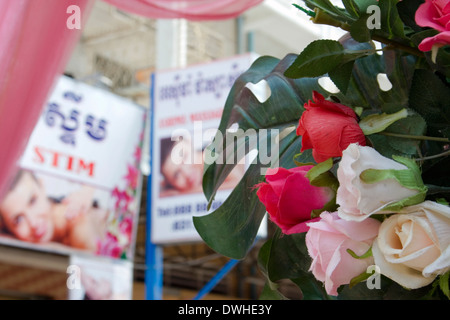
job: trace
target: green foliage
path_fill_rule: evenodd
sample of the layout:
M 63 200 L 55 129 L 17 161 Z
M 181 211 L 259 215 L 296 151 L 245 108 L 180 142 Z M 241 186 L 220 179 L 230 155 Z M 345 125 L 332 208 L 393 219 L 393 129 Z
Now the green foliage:
M 304 10 L 313 16 L 313 22 L 337 26 L 351 32 L 339 40 L 318 40 L 311 43 L 298 55 L 288 55 L 281 60 L 266 56 L 258 58 L 250 68 L 237 79 L 228 96 L 216 139 L 207 149 L 222 160 L 205 166 L 203 181 L 204 193 L 210 205 L 219 187 L 239 160 L 259 145 L 272 143 L 272 138 L 279 133 L 279 158 L 271 165 L 288 168 L 307 163 L 315 163 L 310 150 L 300 153 L 302 139 L 296 135 L 295 128 L 314 89 L 325 97 L 362 111 L 361 118 L 384 113 L 388 115 L 406 109 L 409 115 L 384 126 L 375 133 L 367 136 L 368 142 L 386 157 L 431 158 L 426 161 L 418 161 L 424 185 L 431 186 L 428 197 L 449 202 L 450 172 L 450 156 L 441 156 L 450 137 L 450 91 L 448 79 L 450 75 L 450 50 L 448 46 L 440 48 L 436 57 L 437 64 L 431 60 L 430 54 L 418 51 L 417 45 L 424 38 L 436 32 L 416 26 L 413 15 L 422 0 L 399 1 L 395 0 L 343 0 L 344 8 L 336 7 L 328 0 L 303 0 L 314 13 Z M 229 197 L 218 209 L 208 215 L 194 218 L 194 225 L 205 242 L 215 251 L 231 258 L 243 259 L 252 246 L 265 213 L 265 207 L 258 199 L 254 186 L 265 180 L 260 170 L 268 167 L 259 154 Z M 306 250 L 304 234 L 283 235 L 278 228 L 260 250 L 258 258 L 259 267 L 268 279 L 260 299 L 286 299 L 277 289 L 280 279 L 291 279 L 300 289 L 302 299 L 329 299 L 322 285 L 309 271 L 311 260 Z M 364 299 L 435 298 L 438 294 L 429 287 L 407 291 L 393 281 L 382 276 L 381 290 L 369 290 L 362 280 L 368 276 L 363 274 L 349 286 L 339 288 L 339 299 Z M 246 86 L 247 82 L 255 84 L 265 80 L 272 95 L 261 103 Z M 370 15 L 367 10 L 372 5 L 378 5 L 381 13 L 380 29 L 371 29 L 366 25 Z M 339 93 L 332 94 L 320 86 L 318 81 L 321 76 L 329 76 L 339 89 Z M 227 131 L 234 123 L 245 132 L 253 128 L 255 137 L 237 134 L 236 139 L 227 139 L 231 134 Z M 448 273 L 434 282 L 448 298 Z M 393 87 L 389 90 L 381 89 L 377 79 L 378 74 L 385 74 Z M 320 166 L 309 174 L 313 181 L 325 172 Z M 326 174 L 336 174 L 331 162 L 325 162 Z M 373 41 L 383 42 L 382 52 L 376 52 Z M 234 158 L 232 164 L 225 161 Z M 269 129 L 263 135 L 262 129 Z
M 385 32 L 388 39 L 397 38 L 401 39 L 405 38 L 404 27 L 399 15 L 396 5 L 399 0 L 379 0 L 379 6 L 381 10 L 381 30 Z
M 260 268 L 272 284 L 272 290 L 276 290 L 276 282 L 282 279 L 290 279 L 301 288 L 302 298 L 310 300 L 318 300 L 329 299 L 323 288 L 323 285 L 315 279 L 313 275 L 308 271 L 310 264 L 309 257 L 304 242 L 305 234 L 282 235 L 278 230 L 272 239 L 266 242 L 259 252 L 258 260 Z
M 231 91 L 226 103 L 221 123 L 219 127 L 219 135 L 227 136 L 227 130 L 233 123 L 237 123 L 241 129 L 278 129 L 280 133 L 285 129 L 296 125 L 303 110 L 303 106 L 307 99 L 311 98 L 312 90 L 320 90 L 316 79 L 303 81 L 301 86 L 294 81 L 284 78 L 282 74 L 296 57 L 292 55 L 280 61 L 267 57 L 259 58 L 236 82 Z M 265 213 L 265 208 L 259 201 L 253 186 L 262 181 L 264 177 L 261 173 L 261 169 L 265 167 L 259 156 L 251 165 L 239 184 L 220 207 L 210 215 L 194 218 L 194 225 L 206 243 L 219 252 L 226 256 L 237 259 L 243 258 L 254 241 L 262 219 Z M 208 201 L 212 201 L 219 186 L 240 159 L 236 158 L 230 163 L 217 161 L 205 167 L 203 182 L 203 189 Z M 301 147 L 301 139 L 292 131 L 279 141 L 279 166 L 288 167 L 294 167 L 292 159 Z M 216 139 L 207 149 L 221 150 L 220 159 L 230 153 L 239 154 L 238 149 L 245 147 L 246 140 L 244 136 L 242 139 Z M 272 93 L 270 98 L 263 103 L 259 102 L 249 89 L 244 86 L 249 82 L 256 83 L 262 80 L 267 81 Z M 262 132 L 256 130 L 258 144 L 270 144 L 272 136 L 272 131 Z M 306 152 L 302 157 L 306 162 L 313 161 L 311 153 Z M 241 152 L 241 158 L 250 152 L 250 148 L 245 148 L 245 154 Z
M 344 48 L 339 42 L 331 40 L 317 40 L 312 42 L 307 46 L 290 67 L 286 70 L 285 75 L 291 78 L 299 78 L 307 76 L 310 77 L 316 77 L 322 75 L 335 68 L 340 64 L 344 56 Z
M 439 286 L 442 291 L 448 299 L 450 299 L 449 280 L 450 272 L 448 272 L 443 275 L 439 277 Z
M 410 101 L 410 108 L 414 110 L 424 118 L 428 125 L 428 134 L 434 136 L 442 136 L 450 139 L 450 90 L 449 86 L 430 70 L 418 69 L 415 71 L 411 86 L 409 101 Z
M 365 50 L 354 51 L 346 50 L 340 42 L 332 40 L 317 40 L 310 43 L 297 58 L 291 66 L 285 71 L 285 76 L 290 78 L 317 77 L 328 73 L 339 89 L 345 93 L 347 89 L 351 74 L 353 63 L 356 59 L 363 57 L 374 52 L 373 48 Z

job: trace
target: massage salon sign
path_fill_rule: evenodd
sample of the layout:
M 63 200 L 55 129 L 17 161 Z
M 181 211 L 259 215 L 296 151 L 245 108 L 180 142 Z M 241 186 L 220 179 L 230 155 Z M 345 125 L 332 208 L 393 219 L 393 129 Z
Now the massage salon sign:
M 207 202 L 202 190 L 203 160 L 203 150 L 211 141 L 217 130 L 227 96 L 236 78 L 249 68 L 256 57 L 254 54 L 246 54 L 210 63 L 191 66 L 186 68 L 161 71 L 152 75 L 152 100 L 151 183 L 151 209 L 149 213 L 151 220 L 151 242 L 157 244 L 165 244 L 188 241 L 197 241 L 201 239 L 193 224 L 192 217 L 207 214 Z M 223 203 L 244 173 L 244 165 L 238 165 L 223 183 L 217 194 L 210 210 L 214 210 Z
M 146 113 L 145 109 L 128 100 L 101 89 L 92 87 L 64 76 L 58 81 L 29 140 L 20 162 L 20 170 L 11 185 L 9 191 L 0 204 L 0 243 L 41 250 L 65 253 L 80 253 L 97 256 L 129 260 L 133 259 L 135 238 L 140 198 L 141 175 L 139 167 Z

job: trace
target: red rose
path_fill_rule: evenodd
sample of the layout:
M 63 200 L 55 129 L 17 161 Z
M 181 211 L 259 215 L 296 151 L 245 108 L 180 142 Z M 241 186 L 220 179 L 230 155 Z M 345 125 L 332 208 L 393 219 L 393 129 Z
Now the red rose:
M 318 163 L 326 160 L 331 157 L 340 157 L 349 144 L 354 143 L 358 143 L 362 146 L 366 146 L 366 141 L 365 136 L 357 121 L 357 117 L 354 111 L 350 108 L 341 104 L 328 101 L 319 93 L 314 91 L 313 96 L 314 103 L 309 101 L 305 105 L 305 110 L 300 118 L 297 130 L 297 135 L 302 135 L 302 145 L 301 152 L 308 149 L 313 149 L 313 157 Z
M 441 46 L 450 44 L 450 2 L 447 0 L 426 0 L 425 3 L 421 4 L 416 12 L 415 18 L 417 25 L 424 27 L 430 27 L 440 32 L 435 36 L 424 39 L 419 46 L 419 50 L 424 51 L 430 51 L 434 45 Z
M 256 185 L 258 199 L 264 204 L 271 220 L 280 227 L 284 234 L 288 234 L 306 232 L 308 229 L 305 222 L 311 222 L 311 215 L 313 210 L 322 209 L 328 202 L 334 198 L 335 193 L 330 187 L 318 187 L 311 185 L 309 180 L 305 175 L 313 166 L 309 165 L 288 169 L 282 168 L 268 169 L 265 182 Z

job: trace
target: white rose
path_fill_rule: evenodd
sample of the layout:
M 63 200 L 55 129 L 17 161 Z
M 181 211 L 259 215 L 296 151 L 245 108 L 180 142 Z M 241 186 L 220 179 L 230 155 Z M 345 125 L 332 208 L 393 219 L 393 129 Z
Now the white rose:
M 410 289 L 416 289 L 430 284 L 436 277 L 450 270 L 450 207 L 430 201 L 426 201 L 420 204 L 403 208 L 400 212 L 391 216 L 382 222 L 377 238 L 374 242 L 372 250 L 375 263 L 380 269 L 382 274 L 403 286 Z
M 424 200 L 425 194 L 423 191 L 424 186 L 421 180 L 420 173 L 415 170 L 411 170 L 406 165 L 385 157 L 380 154 L 373 148 L 351 143 L 345 151 L 344 149 L 337 173 L 337 177 L 339 181 L 339 187 L 337 191 L 336 201 L 339 206 L 338 213 L 341 218 L 348 220 L 361 221 L 373 214 L 378 213 L 382 213 L 385 208 L 398 202 L 407 199 L 417 196 L 424 196 L 419 198 L 414 202 L 408 203 L 408 205 L 419 203 Z M 397 177 L 391 177 L 395 175 L 406 177 L 408 182 L 414 181 L 419 182 L 417 185 L 405 187 Z M 373 181 L 362 180 L 362 173 L 366 174 L 368 171 L 372 171 Z M 391 210 L 385 212 L 392 212 L 392 207 Z M 377 170 L 386 170 L 382 172 Z

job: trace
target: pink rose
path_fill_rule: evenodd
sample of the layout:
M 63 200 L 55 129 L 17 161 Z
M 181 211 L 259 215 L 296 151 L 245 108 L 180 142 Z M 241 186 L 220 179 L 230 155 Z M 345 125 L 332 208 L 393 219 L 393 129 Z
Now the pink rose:
M 435 36 L 424 39 L 420 44 L 418 48 L 422 51 L 430 51 L 434 45 L 442 46 L 445 45 L 450 44 L 450 2 L 447 0 L 426 0 L 425 3 L 421 4 L 416 12 L 415 18 L 417 25 L 424 27 L 430 27 L 440 32 L 440 33 Z
M 372 265 L 374 260 L 372 256 L 364 259 L 357 259 L 351 256 L 346 250 L 350 248 L 356 255 L 360 256 L 367 252 L 371 246 L 378 233 L 380 222 L 374 219 L 370 218 L 360 222 L 349 221 L 339 218 L 337 212 L 324 212 L 320 215 L 321 221 L 308 223 L 309 229 L 306 235 L 306 243 L 309 254 L 313 260 L 310 269 L 317 280 L 324 282 L 326 291 L 330 295 L 338 295 L 337 290 L 340 285 L 349 284 L 351 279 L 366 271 L 368 266 Z
M 282 168 L 268 169 L 265 182 L 255 185 L 258 189 L 257 194 L 260 200 L 265 206 L 271 220 L 280 227 L 284 234 L 307 232 L 306 222 L 311 220 L 312 211 L 322 209 L 328 202 L 334 198 L 335 193 L 330 187 L 318 187 L 311 185 L 309 180 L 305 175 L 313 166 L 309 165 L 288 169 Z

